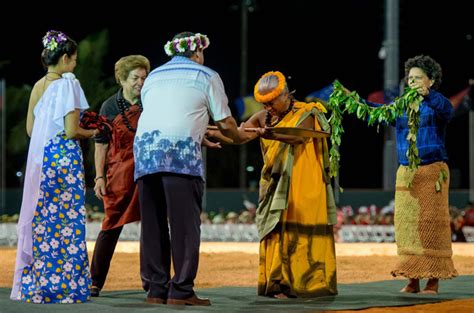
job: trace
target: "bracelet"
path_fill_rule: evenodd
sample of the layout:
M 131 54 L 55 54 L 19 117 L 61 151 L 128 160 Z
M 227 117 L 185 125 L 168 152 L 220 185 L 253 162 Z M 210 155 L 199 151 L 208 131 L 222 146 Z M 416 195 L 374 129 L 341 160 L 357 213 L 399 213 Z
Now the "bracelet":
M 104 179 L 104 176 L 99 176 L 95 178 L 94 179 L 95 184 L 99 179 Z

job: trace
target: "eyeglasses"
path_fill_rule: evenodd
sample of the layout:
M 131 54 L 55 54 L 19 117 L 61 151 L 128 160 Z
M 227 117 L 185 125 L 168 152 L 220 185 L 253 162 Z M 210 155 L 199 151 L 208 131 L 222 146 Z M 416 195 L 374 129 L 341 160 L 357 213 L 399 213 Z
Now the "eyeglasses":
M 283 96 L 287 96 L 290 94 L 286 93 L 281 93 L 281 94 L 272 100 L 264 103 L 262 103 L 264 107 L 270 107 L 274 106 L 277 102 L 281 100 Z

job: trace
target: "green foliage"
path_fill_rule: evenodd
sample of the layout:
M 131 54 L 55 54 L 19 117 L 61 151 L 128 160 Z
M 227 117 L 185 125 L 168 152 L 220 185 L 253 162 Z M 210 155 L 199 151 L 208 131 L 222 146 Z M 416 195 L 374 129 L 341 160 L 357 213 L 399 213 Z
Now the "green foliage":
M 0 216 L 0 223 L 17 223 L 19 219 L 19 214 L 10 215 L 4 214 Z
M 96 205 L 94 206 L 90 204 L 86 203 L 85 205 L 86 211 L 87 221 L 89 222 L 98 221 L 98 222 L 102 221 L 105 217 L 105 213 L 101 211 L 99 207 Z
M 97 111 L 100 109 L 101 104 L 118 89 L 113 76 L 114 68 L 106 69 L 107 75 L 104 75 L 104 60 L 108 52 L 108 30 L 104 30 L 100 32 L 90 35 L 80 42 L 78 48 L 78 62 L 75 73 L 80 82 L 90 106 L 90 110 Z
M 7 88 L 6 95 L 7 104 L 6 117 L 8 127 L 6 135 L 8 139 L 7 148 L 8 152 L 12 152 L 14 154 L 20 153 L 27 149 L 28 139 L 26 132 L 26 119 L 29 99 L 32 87 L 27 85 L 20 87 L 11 87 Z M 10 122 L 15 122 L 15 125 L 10 125 Z
M 78 48 L 78 65 L 76 66 L 75 73 L 80 82 L 90 106 L 89 110 L 98 112 L 102 103 L 118 89 L 114 79 L 114 68 L 105 69 L 106 76 L 104 73 L 104 60 L 108 52 L 108 30 L 103 31 L 90 35 L 80 42 Z M 94 159 L 94 144 L 93 140 L 83 140 L 82 144 L 86 182 L 90 185 L 95 174 Z
M 103 213 L 97 205 L 92 205 L 88 203 L 85 204 L 86 212 L 86 217 L 88 222 L 99 222 L 103 220 L 105 216 L 104 211 Z M 0 215 L 0 223 L 17 223 L 19 219 L 19 214 L 7 215 L 9 214 L 4 214 Z
M 443 169 L 442 169 L 439 174 L 438 180 L 436 181 L 435 186 L 436 192 L 441 192 L 441 189 L 442 183 L 446 181 L 448 177 L 448 176 L 447 172 Z
M 350 92 L 337 80 L 333 83 L 334 89 L 329 99 L 328 106 L 333 111 L 329 120 L 332 131 L 331 135 L 330 164 L 330 177 L 337 177 L 339 170 L 340 153 L 338 149 L 341 143 L 341 137 L 344 132 L 342 124 L 342 117 L 343 113 L 355 114 L 359 119 L 366 120 L 369 126 L 375 123 L 390 123 L 394 122 L 396 118 L 403 115 L 406 110 L 408 118 L 409 133 L 407 137 L 409 144 L 407 155 L 409 162 L 409 169 L 416 170 L 420 162 L 416 141 L 419 124 L 419 108 L 422 98 L 415 89 L 407 88 L 402 96 L 395 99 L 393 103 L 375 108 L 367 105 L 355 91 Z
M 8 86 L 7 84 L 6 93 L 5 111 L 6 117 L 5 137 L 6 139 L 6 160 L 8 160 L 8 166 L 6 166 L 5 174 L 7 186 L 20 183 L 15 173 L 18 171 L 24 171 L 27 155 L 29 140 L 26 131 L 26 119 L 29 99 L 32 87 L 27 85 L 20 87 Z

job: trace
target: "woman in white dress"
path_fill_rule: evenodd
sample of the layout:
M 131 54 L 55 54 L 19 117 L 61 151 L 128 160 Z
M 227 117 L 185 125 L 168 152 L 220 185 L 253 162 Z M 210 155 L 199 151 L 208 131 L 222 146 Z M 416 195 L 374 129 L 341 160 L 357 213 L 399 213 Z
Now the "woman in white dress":
M 85 188 L 83 162 L 79 139 L 95 137 L 99 131 L 95 129 L 84 129 L 79 126 L 81 112 L 89 107 L 82 88 L 72 72 L 76 66 L 77 52 L 77 44 L 62 32 L 50 30 L 43 38 L 44 49 L 40 58 L 48 72 L 35 84 L 30 97 L 26 128 L 31 139 L 29 148 L 20 218 L 17 228 L 18 234 L 18 241 L 16 263 L 11 299 L 35 303 L 81 303 L 90 299 L 90 277 L 85 235 L 86 210 L 84 206 Z

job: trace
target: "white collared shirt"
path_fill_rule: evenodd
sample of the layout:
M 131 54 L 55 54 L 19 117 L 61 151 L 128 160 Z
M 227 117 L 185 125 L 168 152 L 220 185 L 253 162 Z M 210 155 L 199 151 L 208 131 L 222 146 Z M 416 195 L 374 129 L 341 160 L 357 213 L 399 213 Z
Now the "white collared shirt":
M 134 142 L 135 172 L 135 180 L 145 175 L 160 172 L 176 173 L 204 177 L 204 167 L 201 150 L 201 145 L 210 117 L 217 121 L 221 120 L 231 115 L 222 80 L 218 73 L 185 57 L 178 56 L 152 71 L 146 79 L 141 92 L 143 111 L 140 117 Z

